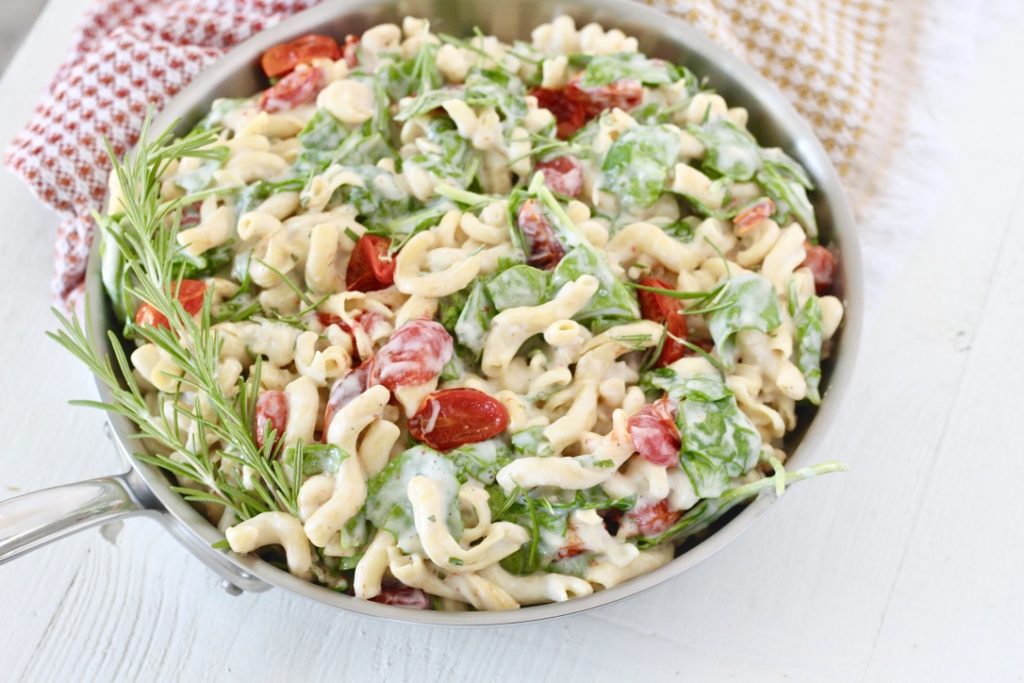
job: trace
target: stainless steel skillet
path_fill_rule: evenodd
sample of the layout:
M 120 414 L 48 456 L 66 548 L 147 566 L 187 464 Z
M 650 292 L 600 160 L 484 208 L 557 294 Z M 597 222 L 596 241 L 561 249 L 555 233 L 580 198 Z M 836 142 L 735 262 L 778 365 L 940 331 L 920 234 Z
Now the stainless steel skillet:
M 809 464 L 838 415 L 842 397 L 849 384 L 859 341 L 863 301 L 860 257 L 852 214 L 835 171 L 812 130 L 775 89 L 747 66 L 688 26 L 646 6 L 612 0 L 545 1 L 541 0 L 355 0 L 329 0 L 239 45 L 174 98 L 155 123 L 154 130 L 162 130 L 178 119 L 183 133 L 202 115 L 217 96 L 248 96 L 265 85 L 257 65 L 260 54 L 268 47 L 309 32 L 328 33 L 340 38 L 383 22 L 398 22 L 407 15 L 429 18 L 435 30 L 463 36 L 478 27 L 505 40 L 527 39 L 533 27 L 562 13 L 573 15 L 579 27 L 593 20 L 638 37 L 642 52 L 688 65 L 699 76 L 704 76 L 730 103 L 748 108 L 751 129 L 763 143 L 781 147 L 801 161 L 817 184 L 813 200 L 824 240 L 836 244 L 840 255 L 839 289 L 846 306 L 846 316 L 832 359 L 825 369 L 826 396 L 805 430 L 794 432 L 787 444 L 795 467 Z M 734 540 L 768 509 L 770 498 L 757 499 L 695 546 L 686 549 L 668 565 L 613 588 L 571 601 L 504 612 L 451 613 L 409 610 L 356 599 L 298 579 L 255 557 L 226 553 L 210 548 L 222 536 L 204 517 L 170 489 L 170 483 L 161 471 L 132 459 L 126 447 L 135 428 L 122 417 L 109 414 L 110 437 L 130 467 L 125 473 L 26 494 L 0 503 L 0 564 L 74 531 L 129 516 L 149 515 L 223 578 L 225 590 L 259 592 L 275 587 L 358 614 L 429 624 L 480 626 L 534 621 L 576 613 L 630 596 L 684 572 Z M 95 338 L 104 338 L 107 327 L 116 326 L 102 290 L 96 249 L 89 264 L 87 284 Z

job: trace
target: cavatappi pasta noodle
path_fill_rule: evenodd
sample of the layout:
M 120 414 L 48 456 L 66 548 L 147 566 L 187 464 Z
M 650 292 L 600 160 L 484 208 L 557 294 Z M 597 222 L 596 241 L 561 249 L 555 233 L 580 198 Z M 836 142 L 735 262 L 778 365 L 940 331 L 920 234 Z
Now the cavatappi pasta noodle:
M 192 135 L 208 135 L 202 154 L 189 153 L 160 166 L 156 190 L 161 201 L 181 199 L 186 209 L 173 225 L 176 268 L 165 277 L 182 310 L 162 310 L 131 283 L 138 277 L 112 237 L 105 243 L 104 280 L 128 331 L 167 327 L 167 315 L 193 316 L 197 337 L 140 335 L 129 362 L 154 430 L 172 429 L 178 440 L 147 438 L 146 445 L 223 531 L 231 551 L 259 553 L 300 577 L 364 599 L 434 609 L 507 609 L 586 596 L 670 562 L 675 546 L 736 503 L 784 480 L 782 440 L 796 426 L 799 404 L 819 402 L 820 365 L 844 312 L 832 289 L 833 255 L 819 243 L 806 172 L 780 149 L 761 147 L 747 129 L 748 111 L 730 105 L 683 66 L 645 57 L 624 33 L 559 17 L 513 45 L 485 35 L 462 39 L 435 34 L 427 21 L 410 17 L 343 40 L 311 35 L 267 52 L 262 65 L 274 83 L 251 98 L 217 101 Z M 207 373 L 187 362 L 205 334 L 216 340 Z M 109 209 L 114 224 L 132 211 L 116 177 Z M 225 403 L 252 443 L 231 442 Z

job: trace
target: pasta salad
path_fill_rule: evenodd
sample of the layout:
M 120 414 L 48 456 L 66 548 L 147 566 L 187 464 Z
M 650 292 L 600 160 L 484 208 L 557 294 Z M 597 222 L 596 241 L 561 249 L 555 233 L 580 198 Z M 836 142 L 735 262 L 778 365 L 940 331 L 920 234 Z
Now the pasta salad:
M 805 404 L 818 404 L 821 365 L 844 312 L 833 288 L 835 258 L 818 237 L 807 172 L 781 149 L 761 147 L 747 128 L 748 111 L 730 105 L 685 67 L 643 55 L 633 37 L 562 16 L 533 30 L 532 40 L 508 44 L 482 33 L 462 38 L 431 32 L 428 21 L 409 17 L 342 40 L 311 34 L 265 52 L 261 63 L 271 85 L 251 98 L 217 100 L 188 135 L 159 134 L 114 167 L 108 211 L 102 217 L 102 276 L 114 310 L 125 325 L 107 359 L 73 317 L 55 335 L 110 386 L 112 399 L 101 405 L 136 422 L 144 450 L 137 457 L 172 474 L 176 489 L 224 532 L 223 550 L 258 553 L 297 576 L 363 599 L 421 609 L 505 609 L 584 596 L 654 570 L 739 504 L 795 481 L 842 467 L 831 462 L 787 473 L 783 442 Z

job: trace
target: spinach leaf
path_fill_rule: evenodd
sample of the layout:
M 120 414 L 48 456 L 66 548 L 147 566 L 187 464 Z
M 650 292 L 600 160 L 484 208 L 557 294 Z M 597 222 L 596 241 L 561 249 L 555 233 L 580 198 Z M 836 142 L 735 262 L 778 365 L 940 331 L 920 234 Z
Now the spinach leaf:
M 454 327 L 455 336 L 459 344 L 470 351 L 478 358 L 482 352 L 487 331 L 494 314 L 493 307 L 489 299 L 485 286 L 481 280 L 477 280 L 473 285 Z
M 526 115 L 525 89 L 520 79 L 501 70 L 483 69 L 475 69 L 466 77 L 465 88 L 465 102 L 472 107 L 484 107 L 493 106 L 508 121 L 519 121 Z
M 298 139 L 302 146 L 302 150 L 293 166 L 297 175 L 303 177 L 320 171 L 329 164 L 334 152 L 348 135 L 348 130 L 331 114 L 325 110 L 319 108 L 309 120 L 303 129 L 298 135 Z
M 415 477 L 421 475 L 431 479 L 439 486 L 446 501 L 446 523 L 453 536 L 460 537 L 463 528 L 457 494 L 459 485 L 455 464 L 449 459 L 428 447 L 420 445 L 407 450 L 391 461 L 383 470 L 368 481 L 365 511 L 366 517 L 377 529 L 385 529 L 394 534 L 401 549 L 408 551 L 418 543 L 411 504 L 407 496 L 408 483 Z
M 804 227 L 808 236 L 813 239 L 817 237 L 818 231 L 813 207 L 808 199 L 806 187 L 799 178 L 793 176 L 784 167 L 772 162 L 767 162 L 762 170 L 757 173 L 756 179 L 766 193 L 774 202 L 776 206 L 777 221 L 781 223 L 791 215 Z
M 199 256 L 193 257 L 182 251 L 176 256 L 173 266 L 176 268 L 180 267 L 180 278 L 195 279 L 212 276 L 219 272 L 231 264 L 234 258 L 233 247 L 233 242 L 229 242 L 208 250 Z
M 469 186 L 475 178 L 480 159 L 469 141 L 461 137 L 450 119 L 440 117 L 430 121 L 427 125 L 427 140 L 433 144 L 432 150 L 422 152 L 409 158 L 406 163 L 412 163 L 432 173 L 440 179 L 448 181 L 463 189 Z
M 465 445 L 447 452 L 444 456 L 452 461 L 456 469 L 456 475 L 460 482 L 464 483 L 467 479 L 472 478 L 486 485 L 493 484 L 498 471 L 515 458 L 512 452 L 500 439 L 491 439 L 486 441 Z
M 634 320 L 640 318 L 637 300 L 632 290 L 621 280 L 615 276 L 602 253 L 588 243 L 583 243 L 566 254 L 551 273 L 551 290 L 557 291 L 568 282 L 574 281 L 585 274 L 593 275 L 599 282 L 599 288 L 584 308 L 575 315 L 574 319 L 593 328 L 598 327 L 605 328 L 620 322 Z
M 716 400 L 705 400 L 709 395 L 703 393 L 705 388 L 689 392 L 679 406 L 676 420 L 682 439 L 680 466 L 688 476 L 698 496 L 705 498 L 719 496 L 733 479 L 745 473 L 757 463 L 762 443 L 759 432 L 738 407 L 732 393 L 721 384 L 721 389 L 729 393 Z
M 789 307 L 795 330 L 793 355 L 795 364 L 801 371 L 807 383 L 807 397 L 815 405 L 820 403 L 819 385 L 821 378 L 821 352 L 823 340 L 822 329 L 822 311 L 817 297 L 813 293 L 801 307 L 798 302 L 795 286 L 791 283 L 789 294 Z
M 386 222 L 409 215 L 412 205 L 412 198 L 398 183 L 394 174 L 377 166 L 364 165 L 347 168 L 363 177 L 364 186 L 346 185 L 338 189 L 343 198 L 344 203 L 353 207 L 364 225 L 372 231 L 378 231 Z
M 191 132 L 205 132 L 221 126 L 227 114 L 253 102 L 253 97 L 247 98 L 217 98 L 212 104 L 209 111 L 193 128 Z
M 756 329 L 768 334 L 782 323 L 779 304 L 774 287 L 767 279 L 759 275 L 746 273 L 735 276 L 726 281 L 716 309 L 707 314 L 708 328 L 719 356 L 726 367 L 732 367 L 735 361 L 735 333 L 745 329 Z
M 762 167 L 761 151 L 756 141 L 750 133 L 724 118 L 720 117 L 706 122 L 701 126 L 691 124 L 687 129 L 706 147 L 702 166 L 706 171 L 738 181 L 750 181 Z
M 253 210 L 270 196 L 279 192 L 294 191 L 301 191 L 305 183 L 297 177 L 283 181 L 273 182 L 262 180 L 244 187 L 236 195 L 235 204 L 236 216 L 240 217 L 246 213 Z
M 545 301 L 549 283 L 549 272 L 523 264 L 519 264 L 507 268 L 492 279 L 486 286 L 487 292 L 497 311 L 501 311 L 511 308 L 527 306 L 537 306 Z
M 624 207 L 647 207 L 654 203 L 661 195 L 678 154 L 679 146 L 679 136 L 666 126 L 659 125 L 653 126 L 637 125 L 624 130 L 608 150 L 601 167 L 604 188 L 618 197 Z
M 677 401 L 692 399 L 707 402 L 719 401 L 732 395 L 720 376 L 712 375 L 699 375 L 688 377 L 683 377 L 670 368 L 665 367 L 646 372 L 641 378 L 640 385 L 645 388 L 651 388 L 664 392 L 671 398 Z
M 542 457 L 553 456 L 554 452 L 549 442 L 543 434 L 545 427 L 541 424 L 513 433 L 509 439 L 514 452 L 523 457 Z
M 325 474 L 332 475 L 336 474 L 341 463 L 350 456 L 336 445 L 315 443 L 302 445 L 302 472 L 304 477 L 309 477 L 319 474 Z M 282 460 L 286 466 L 295 467 L 296 449 L 293 445 L 285 449 Z
M 588 59 L 581 55 L 574 55 L 572 60 L 576 66 L 586 59 L 586 63 L 579 82 L 581 88 L 590 88 L 604 86 L 621 80 L 630 79 L 638 81 L 645 85 L 666 85 L 678 80 L 679 75 L 673 66 L 663 60 L 651 59 L 639 53 L 620 53 L 611 55 L 598 55 Z
M 216 153 L 215 157 L 204 159 L 195 170 L 185 174 L 176 176 L 173 183 L 188 194 L 194 194 L 207 188 L 213 179 L 215 172 L 221 168 L 229 153 L 228 147 L 216 146 L 210 151 Z

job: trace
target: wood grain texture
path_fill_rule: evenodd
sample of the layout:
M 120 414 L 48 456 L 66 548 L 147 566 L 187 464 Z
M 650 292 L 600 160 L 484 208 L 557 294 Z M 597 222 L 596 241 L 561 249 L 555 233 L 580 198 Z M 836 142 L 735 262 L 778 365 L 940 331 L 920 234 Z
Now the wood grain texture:
M 796 487 L 752 530 L 718 555 L 677 580 L 598 611 L 547 623 L 475 631 L 404 626 L 352 616 L 277 591 L 235 598 L 220 591 L 219 580 L 151 521 L 128 521 L 114 544 L 92 530 L 0 567 L 0 658 L 3 680 L 353 680 L 647 680 L 881 681 L 1020 680 L 1024 667 L 1019 635 L 1024 632 L 1024 541 L 1018 495 L 1021 446 L 1012 436 L 1024 413 L 1017 396 L 1024 379 L 1019 350 L 1024 329 L 1024 130 L 1019 121 L 1024 92 L 1006 87 L 1007 67 L 1024 61 L 1023 23 L 1016 21 L 985 46 L 975 77 L 951 109 L 935 110 L 949 155 L 950 188 L 938 205 L 921 207 L 929 228 L 918 249 L 874 306 L 847 408 L 819 457 L 846 459 L 853 471 Z M 66 399 L 92 395 L 89 376 L 45 338 L 53 220 L 8 173 L 0 171 L 2 281 L 0 429 L 7 439 L 0 455 L 0 496 L 115 471 L 121 465 L 102 435 L 100 415 L 66 408 Z M 0 124 L 3 141 L 29 113 L 36 89 L 60 58 L 49 47 L 63 43 L 87 0 L 54 0 L 0 85 L 6 113 Z

